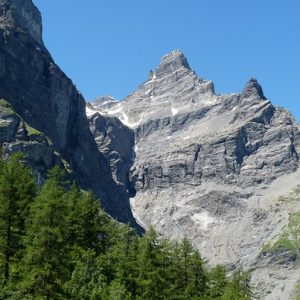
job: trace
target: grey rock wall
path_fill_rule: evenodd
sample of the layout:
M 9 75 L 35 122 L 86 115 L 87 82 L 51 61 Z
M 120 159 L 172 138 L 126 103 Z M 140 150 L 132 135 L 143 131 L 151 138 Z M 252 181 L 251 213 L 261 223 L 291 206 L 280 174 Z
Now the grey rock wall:
M 93 190 L 102 201 L 104 208 L 117 219 L 124 222 L 134 222 L 129 206 L 129 199 L 122 186 L 116 183 L 113 178 L 109 163 L 104 155 L 100 152 L 90 130 L 88 121 L 85 112 L 85 100 L 72 82 L 55 63 L 42 42 L 42 27 L 40 13 L 30 0 L 0 0 L 0 97 L 8 101 L 14 108 L 17 113 L 27 124 L 41 132 L 51 139 L 54 149 L 67 162 L 74 173 L 77 181 L 83 188 Z
M 278 261 L 264 257 L 261 252 L 267 242 L 276 240 L 289 222 L 289 214 L 300 211 L 299 201 L 279 197 L 288 195 L 300 182 L 299 160 L 300 142 L 299 127 L 291 114 L 282 108 L 275 107 L 267 98 L 257 80 L 251 79 L 240 94 L 216 95 L 212 81 L 201 78 L 192 70 L 185 56 L 178 49 L 163 57 L 160 64 L 137 90 L 120 102 L 108 96 L 100 98 L 94 103 L 87 104 L 72 82 L 55 63 L 43 44 L 41 19 L 40 14 L 30 0 L 0 0 L 0 98 L 6 99 L 12 107 L 0 101 L 0 140 L 4 155 L 17 151 L 25 152 L 28 163 L 33 166 L 38 178 L 42 181 L 48 169 L 55 164 L 67 164 L 82 187 L 93 190 L 111 215 L 122 222 L 136 222 L 146 229 L 152 225 L 163 235 L 175 240 L 187 236 L 212 264 L 222 263 L 232 270 L 240 265 L 253 269 L 257 292 L 265 299 L 285 299 L 293 293 L 297 279 L 297 264 L 283 263 L 284 268 L 277 269 Z M 280 288 L 274 288 L 276 276 L 270 275 L 273 271 L 279 276 Z
M 134 135 L 133 131 L 123 124 L 119 119 L 115 117 L 103 116 L 97 113 L 89 117 L 90 128 L 93 135 L 98 146 L 99 151 L 105 156 L 110 165 L 114 181 L 122 188 L 124 194 L 131 194 L 131 187 L 129 181 L 129 174 L 134 158 Z
M 133 129 L 135 133 L 136 157 L 134 165 L 131 171 L 131 178 L 137 190 L 146 190 L 155 187 L 169 187 L 178 182 L 199 185 L 204 181 L 212 180 L 220 184 L 224 183 L 242 187 L 252 187 L 263 183 L 267 184 L 281 175 L 295 171 L 298 167 L 299 132 L 294 118 L 284 109 L 275 108 L 270 101 L 265 98 L 261 87 L 255 78 L 249 81 L 241 94 L 223 95 L 215 95 L 212 82 L 197 77 L 190 67 L 184 55 L 177 50 L 164 57 L 156 71 L 150 74 L 150 78 L 133 93 L 122 101 L 113 101 L 105 98 L 95 103 L 93 109 L 107 115 L 118 117 L 124 124 Z
M 9 35 L 9 30 L 13 27 L 17 31 L 25 32 L 29 34 L 38 44 L 43 44 L 42 37 L 42 24 L 41 15 L 37 8 L 33 5 L 32 0 L 0 0 L 0 28 L 7 29 L 8 31 L 4 33 Z
M 97 111 L 106 118 L 114 116 L 134 131 L 134 161 L 130 171 L 130 180 L 133 191 L 131 207 L 138 223 L 146 229 L 152 224 L 162 235 L 175 240 L 188 237 L 212 265 L 220 263 L 231 269 L 241 266 L 245 268 L 257 267 L 254 274 L 256 291 L 264 299 L 286 299 L 295 286 L 288 279 L 288 271 L 281 273 L 279 281 L 281 287 L 266 295 L 265 290 L 272 290 L 274 279 L 263 278 L 268 270 L 276 269 L 272 263 L 266 268 L 260 254 L 266 242 L 278 234 L 287 223 L 289 212 L 300 210 L 299 204 L 293 205 L 278 198 L 287 194 L 300 183 L 299 163 L 300 137 L 298 125 L 292 115 L 284 109 L 276 107 L 265 96 L 257 80 L 250 79 L 241 94 L 217 95 L 212 82 L 198 77 L 188 64 L 187 60 L 180 51 L 173 51 L 162 58 L 160 65 L 138 89 L 122 101 L 116 101 L 111 98 L 103 98 L 90 106 L 88 113 Z
M 49 169 L 55 165 L 59 165 L 64 169 L 64 165 L 59 155 L 54 151 L 54 147 L 50 140 L 42 133 L 32 128 L 14 111 L 12 106 L 2 99 L 0 101 L 0 135 L 1 155 L 5 158 L 13 153 L 20 152 L 24 154 L 24 158 L 27 164 L 31 166 L 39 184 L 43 182 Z

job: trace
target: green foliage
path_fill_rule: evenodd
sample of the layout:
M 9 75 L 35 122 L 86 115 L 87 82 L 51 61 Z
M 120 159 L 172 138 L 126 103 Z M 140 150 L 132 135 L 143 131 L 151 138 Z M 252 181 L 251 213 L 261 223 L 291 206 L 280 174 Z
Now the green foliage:
M 166 288 L 168 284 L 168 245 L 165 243 L 160 243 L 157 234 L 152 227 L 141 239 L 139 245 L 137 256 L 137 292 L 140 296 L 139 295 L 138 299 L 166 299 Z
M 31 171 L 22 162 L 22 155 L 18 154 L 14 154 L 6 163 L 1 162 L 0 169 L 0 260 L 0 278 L 7 283 L 11 276 L 17 276 L 20 267 L 16 263 L 24 248 L 23 241 L 23 237 L 25 233 L 25 220 L 28 214 L 30 205 L 36 193 L 36 186 Z
M 250 284 L 250 278 L 248 273 L 242 273 L 241 270 L 237 270 L 233 275 L 231 279 L 226 286 L 223 295 L 221 296 L 221 300 L 249 300 L 253 298 L 253 295 L 251 291 Z
M 10 103 L 3 99 L 0 99 L 0 112 L 4 113 L 4 114 L 9 116 L 14 115 L 14 114 L 18 116 L 22 119 L 14 110 L 12 105 Z M 28 133 L 28 136 L 37 135 L 43 135 L 43 133 L 30 126 L 29 124 L 25 123 L 25 126 Z
M 64 174 L 57 168 L 53 168 L 50 173 L 44 185 L 32 206 L 27 223 L 27 231 L 25 241 L 26 250 L 23 261 L 23 273 L 21 287 L 27 294 L 31 295 L 35 298 L 56 299 L 63 299 L 64 294 L 62 286 L 69 276 L 69 251 L 67 241 L 67 228 L 66 223 L 67 207 L 65 199 L 65 192 L 60 183 Z
M 174 248 L 171 263 L 172 264 L 171 269 L 174 275 L 174 283 L 171 289 L 171 294 L 174 294 L 174 290 L 178 294 L 175 299 L 191 299 L 196 296 L 199 297 L 205 295 L 207 291 L 208 283 L 208 275 L 204 267 L 204 262 L 201 257 L 198 251 L 194 249 L 186 237 L 180 243 L 174 246 Z
M 3 99 L 0 99 L 0 106 L 4 107 L 9 106 L 11 105 L 5 100 Z
M 295 245 L 293 241 L 289 239 L 288 235 L 287 234 L 283 234 L 273 245 L 266 245 L 268 246 L 264 248 L 264 252 L 268 252 L 273 253 L 271 252 L 276 252 L 281 249 L 284 250 L 295 253 L 296 248 L 295 250 Z
M 76 260 L 76 263 L 74 267 L 72 272 L 71 277 L 67 283 L 66 281 L 65 287 L 68 292 L 71 296 L 71 299 L 85 300 L 86 299 L 97 299 L 97 297 L 103 295 L 107 288 L 105 277 L 102 275 L 102 271 L 99 267 L 97 257 L 93 251 L 88 250 L 86 251 L 82 251 Z
M 6 115 L 11 115 L 15 113 L 12 107 L 8 102 L 3 99 L 0 99 L 0 112 L 2 112 Z
M 60 169 L 55 168 L 49 172 L 47 179 L 42 188 L 37 192 L 31 172 L 22 163 L 21 157 L 16 155 L 6 162 L 0 162 L 0 236 L 1 282 L 0 299 L 45 299 L 106 300 L 151 300 L 168 299 L 172 300 L 251 299 L 251 293 L 248 274 L 238 272 L 228 278 L 224 267 L 218 266 L 208 271 L 198 251 L 193 248 L 188 239 L 183 239 L 180 243 L 174 244 L 162 239 L 151 227 L 141 239 L 132 228 L 113 221 L 101 208 L 98 201 L 91 193 L 82 191 L 74 184 L 68 191 L 63 181 L 64 175 Z
M 106 227 L 107 225 L 109 227 L 111 221 L 107 215 L 100 209 L 99 203 L 92 193 L 88 192 L 80 192 L 78 188 L 74 184 L 71 189 L 67 194 L 68 200 L 68 207 L 69 213 L 67 217 L 67 226 L 69 233 L 69 241 L 71 245 L 85 249 L 90 249 L 96 251 L 97 254 L 104 251 L 108 244 L 106 244 L 109 233 Z
M 295 243 L 297 248 L 300 248 L 300 212 L 295 212 L 290 215 L 289 220 L 288 228 L 291 238 Z
M 296 285 L 296 292 L 295 290 L 297 297 L 296 295 L 296 300 L 300 300 L 300 279 L 299 279 Z
M 25 126 L 28 133 L 28 136 L 39 135 L 43 135 L 43 133 L 30 126 L 26 123 L 25 122 Z
M 300 254 L 300 212 L 296 212 L 289 215 L 289 222 L 287 226 L 279 237 L 275 242 L 266 244 L 262 249 L 262 253 L 275 253 L 279 251 L 286 251 L 289 255 L 290 257 L 294 257 L 299 260 Z
M 219 299 L 224 293 L 224 291 L 228 283 L 228 281 L 225 268 L 219 265 L 218 265 L 211 270 L 208 276 L 209 278 L 209 295 L 211 299 Z

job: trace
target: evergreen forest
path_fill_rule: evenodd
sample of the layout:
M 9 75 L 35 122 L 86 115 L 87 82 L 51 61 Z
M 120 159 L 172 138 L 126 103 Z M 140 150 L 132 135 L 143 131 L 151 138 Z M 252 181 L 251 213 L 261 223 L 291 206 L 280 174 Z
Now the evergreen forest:
M 83 300 L 87 299 L 100 300 L 157 300 L 162 299 L 191 300 L 218 299 L 223 300 L 252 299 L 249 275 L 239 270 L 229 275 L 221 265 L 210 269 L 207 262 L 186 238 L 176 244 L 160 237 L 152 227 L 141 237 L 129 226 L 116 222 L 101 209 L 100 203 L 91 192 L 82 191 L 76 185 L 66 181 L 63 171 L 56 167 L 51 170 L 42 186 L 38 187 L 31 169 L 25 165 L 21 154 L 15 154 L 6 160 L 0 162 L 0 299 L 74 299 Z

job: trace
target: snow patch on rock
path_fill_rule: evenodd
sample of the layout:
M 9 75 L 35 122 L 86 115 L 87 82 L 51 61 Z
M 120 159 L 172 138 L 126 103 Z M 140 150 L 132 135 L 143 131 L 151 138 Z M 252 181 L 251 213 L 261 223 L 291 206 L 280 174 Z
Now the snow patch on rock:
M 121 122 L 125 125 L 130 128 L 136 128 L 140 123 L 140 119 L 138 122 L 132 123 L 129 121 L 128 115 L 124 112 L 122 112 L 122 116 L 120 117 L 119 118 Z
M 178 113 L 178 109 L 177 109 L 173 107 L 171 107 L 172 115 L 174 116 Z
M 117 107 L 118 108 L 112 109 L 107 111 L 108 114 L 111 115 L 116 114 L 122 111 L 123 108 L 121 104 Z
M 93 110 L 87 106 L 86 107 L 86 115 L 89 117 L 95 114 L 96 113 L 98 112 L 95 110 Z

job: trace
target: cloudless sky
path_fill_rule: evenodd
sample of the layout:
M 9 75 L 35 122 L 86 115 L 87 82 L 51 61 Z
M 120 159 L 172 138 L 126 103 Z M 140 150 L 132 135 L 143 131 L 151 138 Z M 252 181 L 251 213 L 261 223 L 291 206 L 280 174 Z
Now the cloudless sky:
M 253 0 L 249 1 L 233 0 L 87 0 L 32 0 L 42 13 L 45 43 L 56 62 L 73 81 L 87 100 L 93 100 L 98 96 L 109 95 L 122 99 L 137 88 L 137 86 L 146 80 L 150 69 L 155 69 L 163 55 L 174 49 L 180 49 L 186 56 L 191 66 L 199 76 L 213 81 L 217 93 L 241 92 L 246 82 L 252 77 L 257 78 L 264 90 L 265 95 L 276 105 L 289 109 L 300 122 L 300 0 Z

